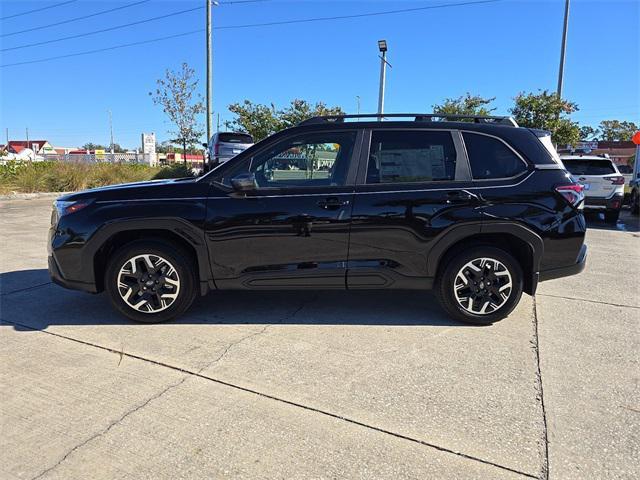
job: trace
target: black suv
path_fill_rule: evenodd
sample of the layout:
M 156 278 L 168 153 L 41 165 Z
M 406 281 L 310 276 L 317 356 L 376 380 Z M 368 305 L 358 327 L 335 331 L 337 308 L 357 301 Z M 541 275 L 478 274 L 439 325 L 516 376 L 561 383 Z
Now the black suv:
M 131 319 L 143 322 L 165 321 L 186 312 L 198 293 L 229 289 L 413 289 L 419 295 L 433 287 L 445 311 L 452 317 L 467 322 L 486 324 L 505 318 L 516 306 L 523 291 L 533 296 L 539 281 L 575 274 L 583 270 L 586 257 L 582 186 L 572 181 L 554 151 L 548 132 L 521 128 L 509 117 L 472 117 L 405 114 L 401 115 L 352 115 L 316 117 L 265 139 L 202 177 L 111 186 L 67 195 L 55 201 L 49 244 L 49 268 L 52 279 L 63 286 L 95 293 L 105 290 L 116 309 Z

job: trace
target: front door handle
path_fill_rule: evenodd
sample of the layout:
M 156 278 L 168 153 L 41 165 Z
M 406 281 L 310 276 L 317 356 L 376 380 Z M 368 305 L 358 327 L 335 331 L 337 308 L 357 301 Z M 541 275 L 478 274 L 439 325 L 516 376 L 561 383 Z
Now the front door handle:
M 320 200 L 317 203 L 318 206 L 324 209 L 329 210 L 336 210 L 344 206 L 349 205 L 349 200 L 342 200 L 337 197 L 328 197 L 328 198 Z

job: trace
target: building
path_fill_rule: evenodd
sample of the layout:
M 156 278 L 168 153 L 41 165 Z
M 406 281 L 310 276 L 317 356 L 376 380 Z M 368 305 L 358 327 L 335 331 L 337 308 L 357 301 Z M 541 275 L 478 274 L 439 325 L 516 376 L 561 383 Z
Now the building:
M 559 153 L 571 153 L 595 155 L 607 155 L 617 165 L 631 165 L 631 160 L 634 156 L 636 152 L 636 145 L 631 141 L 586 141 L 578 143 L 575 147 L 568 146 L 566 149 L 559 150 Z
M 23 150 L 28 149 L 32 151 L 37 155 L 56 154 L 54 147 L 46 140 L 10 140 L 8 143 L 8 152 L 16 154 L 20 154 Z

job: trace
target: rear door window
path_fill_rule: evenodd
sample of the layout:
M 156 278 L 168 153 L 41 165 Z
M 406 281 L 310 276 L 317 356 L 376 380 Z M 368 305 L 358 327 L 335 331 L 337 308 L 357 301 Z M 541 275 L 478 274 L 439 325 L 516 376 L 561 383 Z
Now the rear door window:
M 513 177 L 525 171 L 527 167 L 523 160 L 503 142 L 496 138 L 485 135 L 468 132 L 464 132 L 463 136 L 471 167 L 473 179 L 496 179 Z
M 586 159 L 563 159 L 564 166 L 572 175 L 580 175 L 595 176 L 612 174 L 616 173 L 614 166 L 610 160 Z
M 253 143 L 253 139 L 251 135 L 238 133 L 220 133 L 218 137 L 218 142 L 229 143 L 236 143 L 240 144 Z
M 367 184 L 453 181 L 455 177 L 456 163 L 456 151 L 450 131 L 391 130 L 374 131 L 372 135 L 366 182 Z

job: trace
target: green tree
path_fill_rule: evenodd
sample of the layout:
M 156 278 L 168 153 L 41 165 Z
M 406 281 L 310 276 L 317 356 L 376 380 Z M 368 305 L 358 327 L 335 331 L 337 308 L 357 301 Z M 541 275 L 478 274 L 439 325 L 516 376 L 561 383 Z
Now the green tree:
M 446 98 L 442 104 L 434 104 L 432 107 L 434 113 L 438 114 L 461 115 L 481 115 L 483 116 L 490 115 L 496 108 L 487 108 L 495 99 L 495 97 L 489 98 L 484 98 L 478 95 L 471 95 L 468 91 L 465 95 L 457 98 Z
M 601 132 L 599 139 L 605 141 L 630 141 L 632 137 L 639 128 L 635 123 L 629 121 L 609 120 L 605 120 L 599 123 L 599 128 Z
M 558 145 L 575 145 L 580 139 L 580 128 L 577 122 L 571 120 L 568 115 L 578 110 L 576 103 L 560 98 L 554 93 L 545 90 L 537 94 L 522 92 L 515 97 L 515 103 L 510 111 L 520 126 L 530 128 L 547 130 L 551 132 L 553 142 Z
M 580 140 L 596 140 L 599 133 L 599 130 L 590 126 L 583 126 L 581 127 L 580 128 Z
M 344 113 L 340 107 L 328 107 L 322 101 L 312 104 L 304 100 L 294 99 L 286 108 L 277 110 L 274 104 L 267 105 L 254 103 L 249 100 L 245 100 L 241 103 L 230 104 L 228 108 L 235 116 L 233 120 L 225 122 L 226 128 L 235 131 L 250 133 L 255 141 L 259 141 L 280 130 L 291 127 L 306 119 L 320 115 L 335 115 Z
M 170 142 L 181 145 L 186 155 L 188 146 L 192 146 L 198 142 L 204 131 L 198 121 L 198 116 L 206 110 L 201 95 L 196 92 L 198 81 L 195 77 L 195 71 L 187 63 L 183 63 L 180 70 L 176 72 L 166 69 L 165 78 L 157 80 L 157 90 L 148 94 L 152 96 L 154 104 L 162 106 L 164 112 L 175 126 L 177 130 L 169 132 L 175 137 Z
M 103 145 L 97 144 L 95 144 L 91 142 L 87 142 L 80 148 L 83 150 L 95 151 L 96 150 L 102 150 L 109 151 L 109 147 Z
M 245 100 L 241 103 L 236 103 L 229 105 L 228 110 L 236 116 L 233 120 L 225 122 L 226 128 L 233 131 L 249 133 L 257 141 L 263 139 L 279 130 L 280 126 L 276 114 L 275 106 L 272 104 L 269 106 L 262 104 L 255 104 L 249 100 Z

